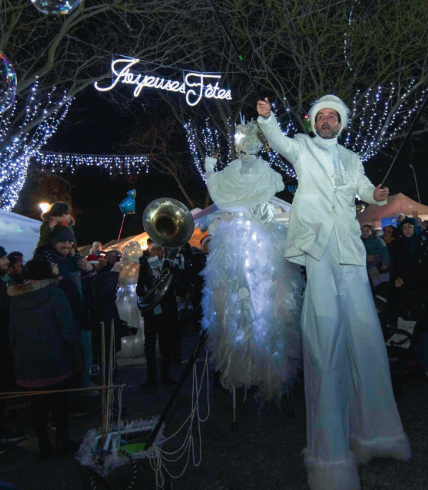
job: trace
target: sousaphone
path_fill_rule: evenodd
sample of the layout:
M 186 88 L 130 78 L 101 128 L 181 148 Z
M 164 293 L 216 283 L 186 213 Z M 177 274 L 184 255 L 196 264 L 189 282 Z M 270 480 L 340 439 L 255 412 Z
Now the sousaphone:
M 143 215 L 143 223 L 145 230 L 151 239 L 157 244 L 170 248 L 180 247 L 188 242 L 194 231 L 194 221 L 190 212 L 186 206 L 179 201 L 169 198 L 160 198 L 151 202 L 146 208 Z M 148 312 L 158 306 L 167 291 L 171 285 L 173 279 L 173 275 L 170 269 L 166 269 L 161 272 L 159 277 L 153 287 L 148 290 L 144 296 L 136 298 L 138 307 L 142 313 Z

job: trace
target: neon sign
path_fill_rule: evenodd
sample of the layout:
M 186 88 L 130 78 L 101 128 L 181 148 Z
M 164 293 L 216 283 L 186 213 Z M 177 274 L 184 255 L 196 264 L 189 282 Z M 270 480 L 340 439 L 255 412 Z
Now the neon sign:
M 134 97 L 138 97 L 144 88 L 146 87 L 185 94 L 186 101 L 188 105 L 193 106 L 197 105 L 203 97 L 206 98 L 232 100 L 231 91 L 219 87 L 219 81 L 221 75 L 198 73 L 191 72 L 186 75 L 183 82 L 157 77 L 145 75 L 140 73 L 132 73 L 131 68 L 139 62 L 139 59 L 119 59 L 112 61 L 111 67 L 112 73 L 116 77 L 112 82 L 110 86 L 104 87 L 100 87 L 97 81 L 94 85 L 98 91 L 110 91 L 119 84 L 127 84 L 135 86 L 133 93 Z M 119 64 L 119 68 L 115 67 Z

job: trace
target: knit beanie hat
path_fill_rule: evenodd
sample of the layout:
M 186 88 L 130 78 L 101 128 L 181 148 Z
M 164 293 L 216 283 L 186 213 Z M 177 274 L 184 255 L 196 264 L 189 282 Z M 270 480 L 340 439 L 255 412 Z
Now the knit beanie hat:
M 2 258 L 7 255 L 7 253 L 5 249 L 3 248 L 5 247 L 0 246 L 0 258 Z
M 69 226 L 56 225 L 53 229 L 53 230 L 50 236 L 50 242 L 53 246 L 54 245 L 59 242 L 66 242 L 64 241 L 74 242 L 74 236 L 72 230 Z
M 316 115 L 321 109 L 330 108 L 336 111 L 340 115 L 341 123 L 341 127 L 339 132 L 339 136 L 344 128 L 346 128 L 348 124 L 348 117 L 350 113 L 349 108 L 345 104 L 339 97 L 332 95 L 326 95 L 315 101 L 309 112 L 312 127 L 315 132 Z

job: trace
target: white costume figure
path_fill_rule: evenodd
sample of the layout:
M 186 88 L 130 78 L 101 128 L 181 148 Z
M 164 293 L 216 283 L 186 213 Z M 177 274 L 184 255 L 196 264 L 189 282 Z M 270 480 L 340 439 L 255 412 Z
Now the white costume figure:
M 337 144 L 337 135 L 347 124 L 349 110 L 338 97 L 327 95 L 318 100 L 311 109 L 311 121 L 318 134 L 315 138 L 300 134 L 291 139 L 283 135 L 268 103 L 258 101 L 259 123 L 271 147 L 285 157 L 294 165 L 299 181 L 291 212 L 285 255 L 289 260 L 306 266 L 307 282 L 302 315 L 302 328 L 307 424 L 307 445 L 305 456 L 310 490 L 356 490 L 360 488 L 357 463 L 365 463 L 375 457 L 390 457 L 406 460 L 411 457 L 409 442 L 403 430 L 392 391 L 387 354 L 365 267 L 366 255 L 355 210 L 356 193 L 369 204 L 384 204 L 388 190 L 376 189 L 365 176 L 363 167 L 358 155 Z
M 202 326 L 209 332 L 208 346 L 216 369 L 221 371 L 221 383 L 227 388 L 258 386 L 257 395 L 262 401 L 278 399 L 291 384 L 301 363 L 301 338 L 299 325 L 304 283 L 299 267 L 288 265 L 283 256 L 286 234 L 285 226 L 274 221 L 274 207 L 267 201 L 284 188 L 281 176 L 270 168 L 269 164 L 256 156 L 261 146 L 261 133 L 256 122 L 238 126 L 235 136 L 235 144 L 239 158 L 222 171 L 214 172 L 215 158 L 206 157 L 207 185 L 212 199 L 220 209 L 222 218 L 216 228 L 209 227 L 212 236 L 206 267 L 202 273 L 205 278 L 202 304 L 203 314 Z
M 136 286 L 138 278 L 139 268 L 139 258 L 142 254 L 142 249 L 140 243 L 136 241 L 130 241 L 124 249 L 121 260 L 121 266 L 119 275 L 117 300 L 116 301 L 119 313 L 121 319 L 126 321 L 130 327 L 138 327 L 138 331 L 136 335 L 122 338 L 121 350 L 116 356 L 124 358 L 133 357 L 138 357 L 144 355 L 144 335 L 143 320 L 137 306 Z

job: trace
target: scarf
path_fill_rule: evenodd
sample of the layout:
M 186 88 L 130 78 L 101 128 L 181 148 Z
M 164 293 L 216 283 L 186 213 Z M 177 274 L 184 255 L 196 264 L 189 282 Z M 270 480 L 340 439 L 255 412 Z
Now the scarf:
M 383 238 L 384 241 L 386 245 L 387 245 L 393 242 L 394 240 L 395 242 L 395 237 L 391 236 L 391 237 L 387 239 L 385 238 Z
M 333 165 L 335 185 L 338 186 L 346 184 L 346 172 L 343 164 L 340 158 L 337 146 L 338 145 L 337 138 L 329 139 L 324 139 L 317 135 L 316 135 L 313 141 L 318 148 L 322 150 L 325 154 L 327 158 Z

